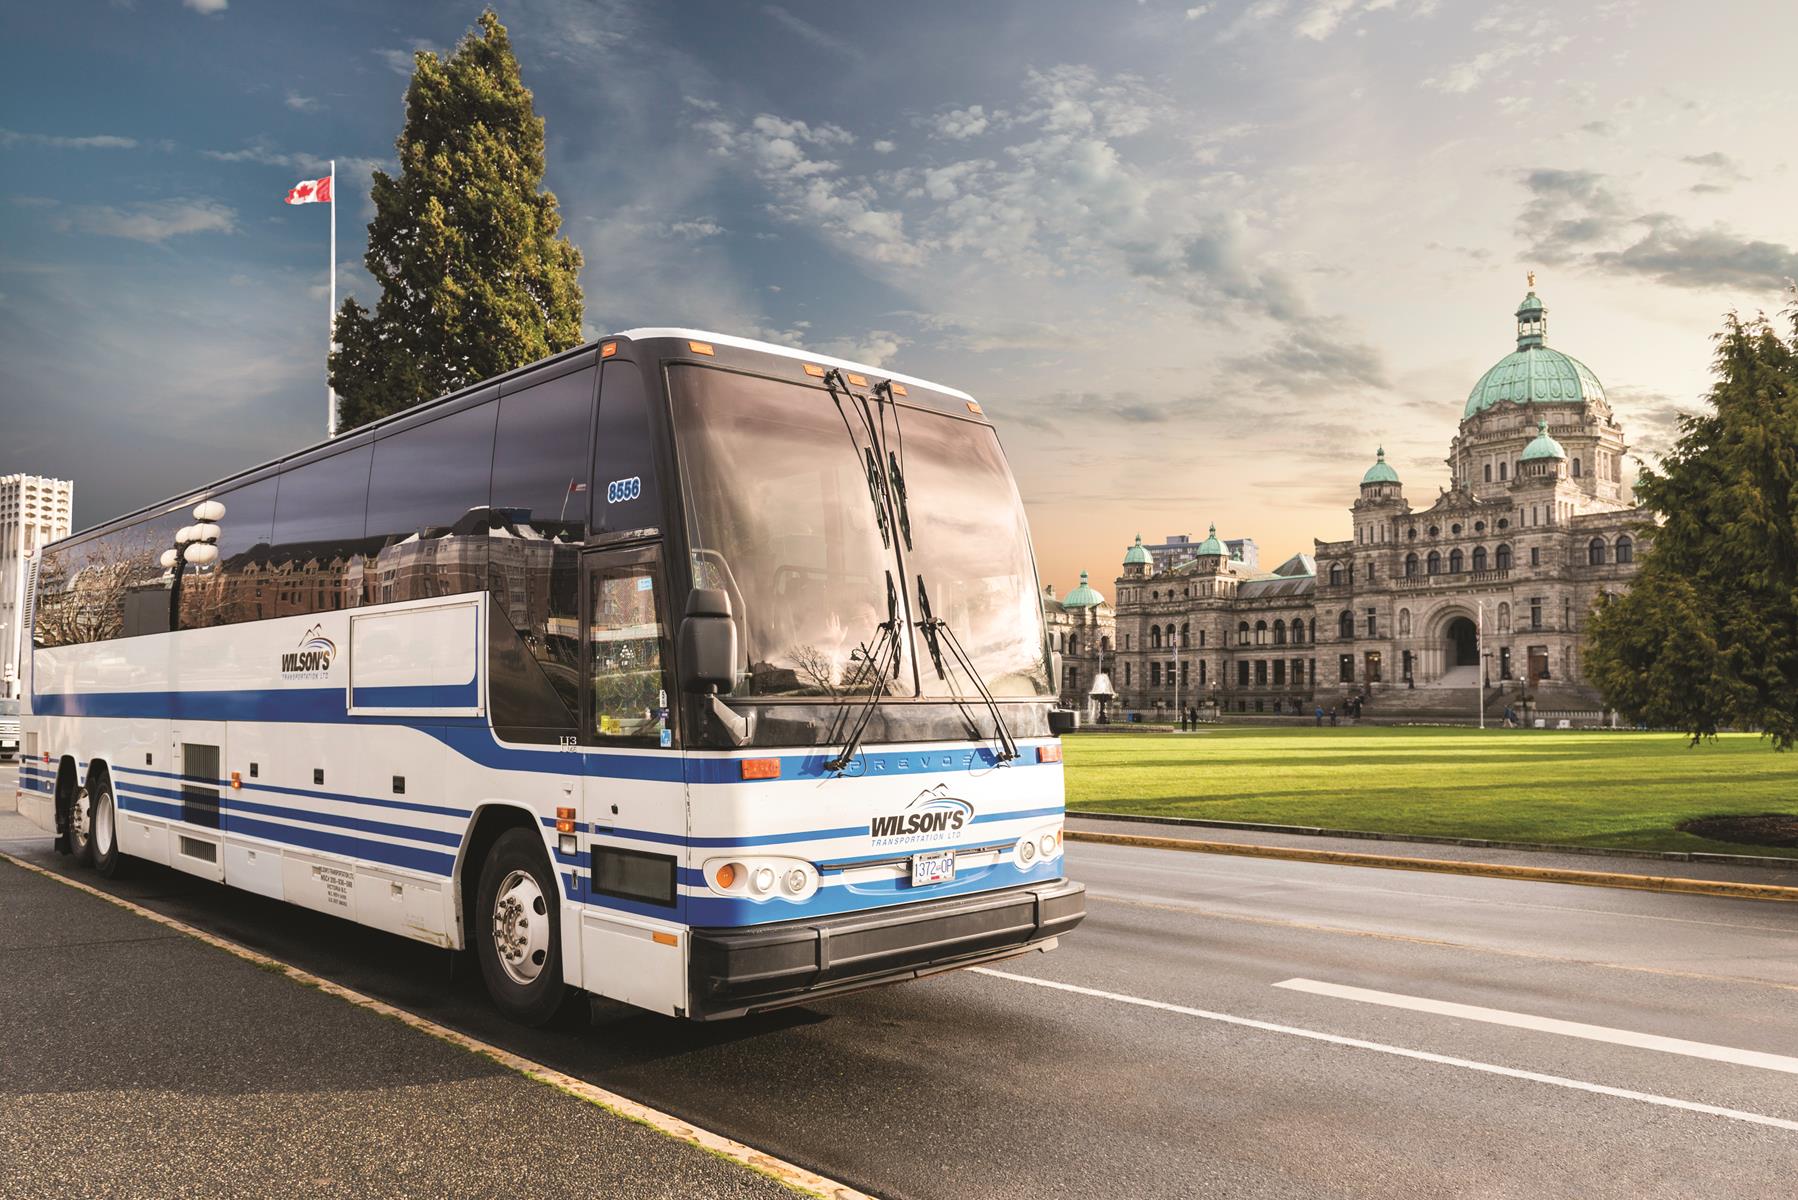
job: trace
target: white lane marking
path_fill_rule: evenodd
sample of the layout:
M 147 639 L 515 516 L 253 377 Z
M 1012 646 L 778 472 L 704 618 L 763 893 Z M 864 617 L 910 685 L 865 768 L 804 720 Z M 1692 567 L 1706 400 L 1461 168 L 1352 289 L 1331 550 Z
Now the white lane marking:
M 1294 978 L 1272 985 L 1282 989 L 1494 1024 L 1759 1068 L 1798 1074 L 1798 1058 L 1496 1009 L 1299 978 Z
M 1429 891 L 1307 880 L 1305 885 L 1308 890 L 1368 893 L 1493 907 L 1576 913 L 1649 921 L 1761 931 L 1789 935 L 1792 926 L 1720 921 L 1570 905 L 1536 903 L 1505 897 L 1458 895 L 1448 891 Z M 1230 880 L 1259 885 L 1257 893 L 1238 902 L 1258 900 L 1263 892 L 1287 893 L 1291 880 L 1252 873 L 1234 872 L 1208 866 L 1200 878 L 1204 880 Z M 1525 883 L 1568 888 L 1579 886 L 1534 880 L 1500 879 L 1479 876 L 1400 871 L 1396 868 L 1371 868 L 1355 866 L 1347 869 L 1362 871 L 1383 871 L 1438 880 L 1504 883 Z M 1163 866 L 1133 862 L 1126 857 L 1097 860 L 1100 865 L 1174 875 L 1189 881 L 1196 877 L 1191 867 Z M 1346 864 L 1297 862 L 1283 859 L 1256 859 L 1261 864 L 1281 863 L 1303 867 L 1342 867 Z M 1190 856 L 1188 852 L 1146 847 L 1105 847 L 1118 850 L 1148 850 L 1157 854 Z M 1075 854 L 1083 857 L 1092 854 L 1097 843 L 1079 843 Z M 1656 893 L 1664 898 L 1680 897 L 1682 893 Z M 1717 897 L 1691 897 L 1715 901 Z
M 1033 977 L 982 967 L 972 967 L 967 970 L 998 978 L 1231 1025 L 1443 1065 L 1714 1116 L 1798 1133 L 1798 1121 L 1657 1095 L 1353 1038 Z

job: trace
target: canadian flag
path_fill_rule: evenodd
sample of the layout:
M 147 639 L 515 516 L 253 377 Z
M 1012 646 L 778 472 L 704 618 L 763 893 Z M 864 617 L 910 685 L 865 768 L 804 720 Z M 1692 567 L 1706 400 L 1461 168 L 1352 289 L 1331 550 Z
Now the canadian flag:
M 331 203 L 333 199 L 331 187 L 331 176 L 314 180 L 306 180 L 295 185 L 286 196 L 286 201 L 289 205 L 312 203 Z

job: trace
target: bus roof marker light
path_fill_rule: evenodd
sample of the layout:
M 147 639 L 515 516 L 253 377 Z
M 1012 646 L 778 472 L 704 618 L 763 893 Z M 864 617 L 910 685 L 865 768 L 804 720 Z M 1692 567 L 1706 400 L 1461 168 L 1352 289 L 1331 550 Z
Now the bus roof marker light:
M 694 341 L 689 341 L 688 345 L 691 352 L 697 354 L 707 356 L 715 356 L 715 351 L 713 345 L 704 342 Z
M 1053 744 L 1041 745 L 1037 747 L 1037 763 L 1054 763 L 1062 761 L 1062 746 L 1058 743 Z
M 983 415 L 983 410 L 979 403 L 970 399 L 967 403 L 967 408 L 969 412 L 978 415 Z
M 905 396 L 909 394 L 906 388 L 903 384 L 893 383 L 889 384 L 892 394 L 899 396 Z
M 803 365 L 804 372 L 809 376 L 817 378 L 823 378 L 826 373 L 825 369 L 821 366 L 807 363 Z
M 868 386 L 868 382 L 866 378 L 858 374 L 850 373 L 846 375 L 850 384 L 864 387 Z
M 781 766 L 779 758 L 767 758 L 763 759 L 740 759 L 740 778 L 747 780 L 758 779 L 778 779 L 781 775 Z
M 608 342 L 601 345 L 600 354 L 601 358 L 609 358 L 614 356 L 617 352 L 617 342 Z

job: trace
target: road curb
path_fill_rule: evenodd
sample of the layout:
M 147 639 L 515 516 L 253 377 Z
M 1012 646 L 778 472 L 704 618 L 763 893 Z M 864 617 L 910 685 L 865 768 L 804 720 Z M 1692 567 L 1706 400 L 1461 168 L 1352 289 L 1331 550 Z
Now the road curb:
M 770 1178 L 798 1192 L 830 1200 L 874 1200 L 865 1193 L 631 1099 L 559 1071 L 324 978 L 13 855 L 0 850 L 1 860 L 88 894 L 261 967 L 278 971 L 303 986 L 314 988 L 356 1006 L 400 1022 L 416 1030 L 485 1057 L 518 1074 L 561 1091 L 622 1118 L 645 1125 L 670 1138 L 694 1146 Z
M 1413 843 L 1601 857 L 1626 857 L 1657 861 L 1696 862 L 1740 867 L 1798 871 L 1798 859 L 1760 855 L 1742 855 L 1703 851 L 1661 851 L 1630 848 L 1466 838 L 1202 818 L 1069 810 L 1067 818 L 1147 824 L 1173 825 L 1302 836 Z
M 1798 903 L 1798 887 L 1722 881 L 1432 859 L 1277 846 L 1068 830 L 1063 835 L 1069 841 L 1339 865 L 1516 879 L 1622 889 L 1792 903 Z

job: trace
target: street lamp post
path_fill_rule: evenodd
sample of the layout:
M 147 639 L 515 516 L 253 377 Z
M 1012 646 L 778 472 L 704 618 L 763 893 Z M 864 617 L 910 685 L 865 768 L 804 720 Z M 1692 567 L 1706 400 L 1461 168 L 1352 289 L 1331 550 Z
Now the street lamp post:
M 226 510 L 223 504 L 213 499 L 194 506 L 193 515 L 198 523 L 181 527 L 175 535 L 175 545 L 162 553 L 160 563 L 171 577 L 169 620 L 169 630 L 179 630 L 182 586 L 186 566 L 203 567 L 217 562 L 219 553 L 217 543 L 222 531 L 217 523 L 224 517 Z

